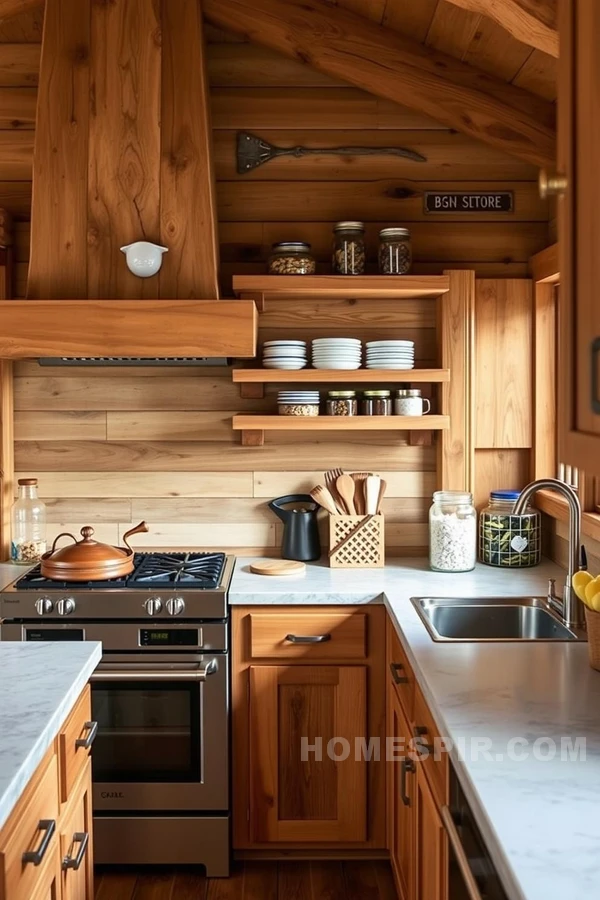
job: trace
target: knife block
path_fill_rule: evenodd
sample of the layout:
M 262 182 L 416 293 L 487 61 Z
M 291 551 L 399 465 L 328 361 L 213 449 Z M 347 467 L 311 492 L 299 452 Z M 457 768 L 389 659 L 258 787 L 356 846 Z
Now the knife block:
M 383 515 L 375 515 L 371 517 L 344 515 L 329 515 L 329 563 L 331 568 L 383 568 L 385 564 L 385 532 Z M 349 537 L 354 528 L 358 529 Z

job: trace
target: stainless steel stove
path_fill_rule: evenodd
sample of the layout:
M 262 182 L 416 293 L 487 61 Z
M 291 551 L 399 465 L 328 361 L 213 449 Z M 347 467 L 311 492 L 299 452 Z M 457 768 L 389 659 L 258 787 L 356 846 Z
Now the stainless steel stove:
M 221 553 L 136 553 L 133 572 L 124 578 L 81 583 L 58 582 L 43 578 L 38 565 L 0 592 L 0 641 L 42 641 L 101 640 L 103 645 L 102 661 L 92 677 L 92 713 L 98 725 L 92 756 L 94 791 L 94 834 L 96 862 L 107 864 L 204 864 L 210 877 L 229 874 L 229 645 L 227 594 L 236 559 Z

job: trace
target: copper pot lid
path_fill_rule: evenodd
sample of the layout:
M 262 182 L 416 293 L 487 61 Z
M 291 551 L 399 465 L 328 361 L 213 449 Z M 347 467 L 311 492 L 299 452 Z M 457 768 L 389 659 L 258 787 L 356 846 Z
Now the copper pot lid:
M 133 550 L 128 543 L 128 539 L 131 535 L 142 532 L 148 532 L 148 528 L 145 522 L 141 522 L 135 527 L 126 532 L 123 537 L 124 547 L 118 547 L 93 540 L 94 530 L 92 526 L 84 526 L 81 530 L 82 539 L 78 541 L 71 533 L 61 533 L 55 539 L 50 550 L 41 557 L 47 567 L 57 565 L 63 572 L 68 569 L 75 571 L 81 568 L 97 567 L 100 573 L 105 569 L 109 569 L 133 558 Z M 63 537 L 70 537 L 75 543 L 56 549 L 56 543 Z

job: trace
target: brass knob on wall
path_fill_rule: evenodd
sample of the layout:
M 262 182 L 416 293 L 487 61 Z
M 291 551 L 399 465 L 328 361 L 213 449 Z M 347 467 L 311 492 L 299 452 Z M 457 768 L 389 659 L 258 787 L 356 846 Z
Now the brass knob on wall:
M 568 183 L 565 175 L 555 173 L 550 174 L 545 170 L 541 170 L 539 174 L 538 183 L 540 198 L 545 199 L 550 196 L 563 195 L 567 189 Z

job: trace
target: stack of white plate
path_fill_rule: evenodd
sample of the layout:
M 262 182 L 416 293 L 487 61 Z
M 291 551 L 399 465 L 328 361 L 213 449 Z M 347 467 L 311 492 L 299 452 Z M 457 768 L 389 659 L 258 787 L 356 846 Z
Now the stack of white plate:
M 307 347 L 306 342 L 295 340 L 276 340 L 265 342 L 263 348 L 263 367 L 286 370 L 297 370 L 305 368 L 307 364 Z
M 328 369 L 351 370 L 361 368 L 362 343 L 359 339 L 337 338 L 322 338 L 312 340 L 312 366 L 317 369 Z
M 366 342 L 366 368 L 370 369 L 397 370 L 414 369 L 414 341 L 389 340 Z
M 320 396 L 319 391 L 309 391 L 297 390 L 295 391 L 282 391 L 278 392 L 277 399 L 278 404 L 287 405 L 318 405 L 320 401 Z

